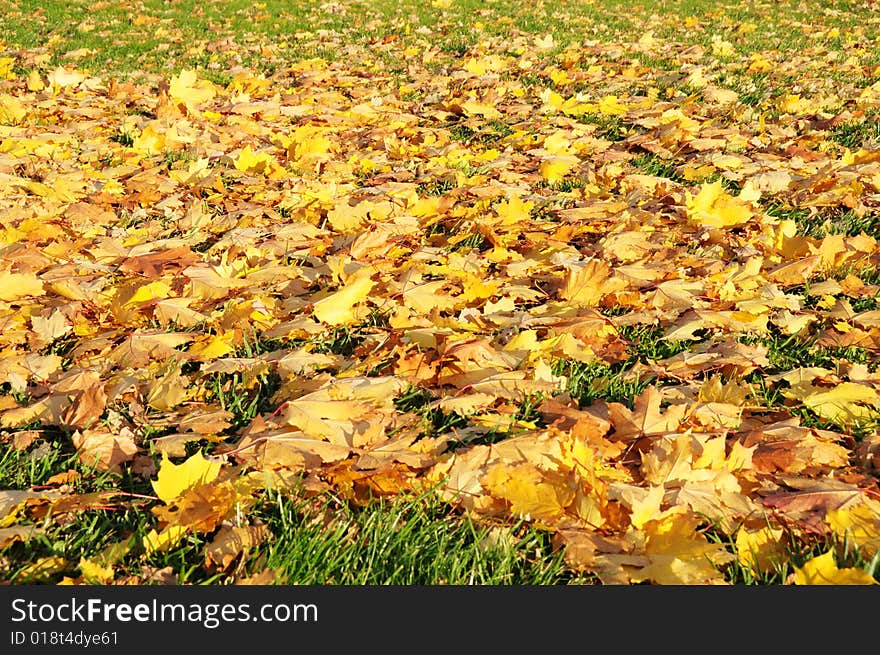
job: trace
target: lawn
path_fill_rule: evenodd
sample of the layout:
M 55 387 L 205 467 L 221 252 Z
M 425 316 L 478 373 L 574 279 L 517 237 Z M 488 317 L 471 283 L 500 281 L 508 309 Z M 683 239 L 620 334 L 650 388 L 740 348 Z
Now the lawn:
M 704 585 L 876 584 L 880 579 L 880 11 L 876 2 L 534 2 L 450 0 L 386 2 L 10 2 L 0 4 L 0 579 L 19 584 L 257 584 Z

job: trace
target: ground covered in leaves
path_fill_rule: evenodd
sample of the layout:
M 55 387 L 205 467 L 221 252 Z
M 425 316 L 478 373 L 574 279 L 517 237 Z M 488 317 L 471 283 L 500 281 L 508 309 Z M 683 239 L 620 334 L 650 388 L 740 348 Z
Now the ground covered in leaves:
M 249 510 L 268 489 L 335 494 L 355 504 L 436 488 L 446 506 L 486 521 L 523 520 L 550 535 L 571 569 L 604 583 L 705 584 L 768 579 L 803 543 L 814 550 L 778 582 L 875 582 L 880 541 L 880 369 L 880 148 L 880 75 L 876 11 L 847 31 L 814 6 L 814 20 L 774 18 L 777 31 L 756 42 L 756 22 L 635 12 L 626 31 L 599 24 L 568 42 L 496 20 L 494 4 L 464 13 L 473 38 L 450 45 L 452 1 L 435 0 L 431 26 L 401 19 L 369 38 L 347 41 L 339 30 L 298 36 L 338 54 L 291 59 L 277 46 L 210 41 L 213 65 L 128 77 L 82 66 L 43 47 L 7 48 L 0 62 L 0 420 L 4 452 L 32 463 L 54 445 L 71 449 L 84 467 L 0 492 L 0 539 L 7 576 L 23 581 L 144 582 L 119 570 L 200 535 L 206 566 L 221 573 L 274 536 Z M 75 562 L 53 553 L 25 562 L 15 556 L 52 523 L 74 522 L 91 511 L 127 507 L 150 513 L 150 531 L 133 539 L 124 530 Z M 120 476 L 118 490 L 85 491 L 83 470 Z M 795 52 L 781 47 L 779 33 L 808 38 Z M 234 62 L 243 50 L 272 65 Z M 345 15 L 347 3 L 331 3 L 325 12 Z

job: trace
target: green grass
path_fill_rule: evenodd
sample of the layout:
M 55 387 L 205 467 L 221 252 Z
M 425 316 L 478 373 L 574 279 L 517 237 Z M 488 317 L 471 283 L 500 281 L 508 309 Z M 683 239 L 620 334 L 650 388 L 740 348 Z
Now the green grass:
M 678 173 L 676 164 L 674 162 L 665 160 L 652 153 L 643 153 L 633 158 L 630 163 L 638 170 L 642 173 L 653 176 L 665 178 L 678 183 L 684 183 L 685 179 Z
M 863 234 L 876 238 L 880 237 L 880 214 L 870 211 L 859 213 L 854 210 L 841 207 L 828 207 L 812 211 L 806 208 L 797 208 L 770 201 L 767 211 L 769 215 L 785 220 L 793 220 L 797 226 L 798 234 L 817 239 L 832 235 L 841 234 L 845 236 L 856 236 Z
M 625 139 L 631 126 L 625 123 L 620 117 L 615 115 L 609 116 L 593 114 L 588 113 L 578 117 L 578 120 L 584 123 L 598 126 L 595 133 L 597 137 L 614 142 L 618 142 Z
M 278 584 L 567 584 L 575 578 L 550 545 L 548 535 L 523 523 L 484 525 L 451 511 L 433 492 L 393 502 L 379 499 L 364 506 L 351 505 L 331 495 L 311 497 L 294 492 L 264 492 L 249 515 L 268 527 L 271 535 L 262 549 L 238 563 L 240 575 L 274 570 Z M 25 543 L 19 541 L 0 550 L 0 578 L 23 583 L 53 583 L 65 575 L 75 578 L 80 558 L 91 559 L 111 547 L 125 545 L 128 550 L 117 563 L 117 577 L 142 575 L 142 567 L 170 568 L 179 583 L 213 584 L 225 577 L 225 573 L 206 569 L 203 550 L 211 535 L 193 534 L 169 552 L 144 556 L 140 541 L 154 527 L 148 496 L 153 492 L 146 481 L 93 470 L 82 466 L 72 452 L 57 440 L 32 447 L 28 452 L 5 449 L 0 456 L 0 489 L 39 487 L 52 475 L 74 469 L 82 474 L 72 490 L 78 493 L 115 492 L 119 495 L 107 499 L 108 508 L 79 510 L 76 521 L 33 519 L 30 523 L 45 530 Z M 27 579 L 21 576 L 26 567 L 41 557 L 62 557 L 69 567 L 46 579 Z
M 479 526 L 467 518 L 451 515 L 435 496 L 429 495 L 391 503 L 379 501 L 365 509 L 353 509 L 330 498 L 308 505 L 294 498 L 277 496 L 268 500 L 257 512 L 276 536 L 259 555 L 260 565 L 277 572 L 279 584 L 486 584 L 497 585 L 564 584 L 571 580 L 558 552 L 554 552 L 545 535 L 522 524 L 489 526 Z
M 634 325 L 619 327 L 619 332 L 627 347 L 627 356 L 624 360 L 611 364 L 600 362 L 585 362 L 561 359 L 554 363 L 553 371 L 555 375 L 563 375 L 568 378 L 567 391 L 584 408 L 597 400 L 622 403 L 632 408 L 635 400 L 650 383 L 663 384 L 664 380 L 656 380 L 652 374 L 639 377 L 632 372 L 633 366 L 638 363 L 646 364 L 667 358 L 691 348 L 694 342 L 690 340 L 670 341 L 662 339 L 663 329 L 657 326 Z
M 880 143 L 880 116 L 875 115 L 860 121 L 845 122 L 832 127 L 829 139 L 845 147 L 856 150 L 862 147 L 869 148 L 877 148 Z
M 341 3 L 332 9 L 304 0 L 267 0 L 262 3 L 181 0 L 175 3 L 145 0 L 134 9 L 111 2 L 84 2 L 52 3 L 24 0 L 3 6 L 4 19 L 0 27 L 0 38 L 12 48 L 38 48 L 50 43 L 45 64 L 50 67 L 73 63 L 83 68 L 120 74 L 140 74 L 146 71 L 169 71 L 184 66 L 202 69 L 219 84 L 229 80 L 224 70 L 240 64 L 266 70 L 275 69 L 286 61 L 315 57 L 344 58 L 343 44 L 391 36 L 415 43 L 419 29 L 443 35 L 438 44 L 441 53 L 460 58 L 488 37 L 505 36 L 513 29 L 536 35 L 553 35 L 556 44 L 545 53 L 550 58 L 585 39 L 614 34 L 631 37 L 634 24 L 647 18 L 647 6 L 637 0 L 567 4 L 564 11 L 542 12 L 512 0 L 493 1 L 486 19 L 481 15 L 488 7 L 478 0 L 457 0 L 440 12 L 429 3 L 365 2 Z M 737 4 L 719 10 L 709 3 L 693 0 L 665 0 L 650 7 L 656 15 L 655 38 L 711 48 L 711 35 L 720 34 L 742 55 L 770 50 L 794 53 L 816 39 L 817 28 L 839 27 L 842 33 L 866 31 L 859 2 L 843 1 L 817 18 L 813 8 L 791 0 L 779 4 L 779 20 L 767 25 L 762 7 Z M 661 72 L 675 72 L 674 57 L 638 53 L 639 63 Z M 764 98 L 762 90 L 741 87 L 743 103 L 756 104 Z M 374 56 L 388 68 L 401 66 L 377 47 Z M 827 47 L 839 50 L 844 43 L 840 37 L 827 40 Z M 691 29 L 681 30 L 681 21 L 689 17 L 697 22 Z M 753 24 L 757 29 L 741 30 L 739 26 Z M 315 35 L 324 30 L 325 39 Z

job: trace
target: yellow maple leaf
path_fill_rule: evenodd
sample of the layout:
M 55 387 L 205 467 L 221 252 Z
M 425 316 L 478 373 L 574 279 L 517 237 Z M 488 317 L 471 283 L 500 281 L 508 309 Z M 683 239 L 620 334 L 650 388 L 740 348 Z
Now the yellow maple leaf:
M 17 584 L 27 584 L 44 583 L 51 579 L 51 577 L 63 571 L 68 568 L 69 564 L 62 556 L 45 556 L 37 559 L 31 563 L 17 571 L 11 581 Z
M 172 169 L 168 171 L 169 177 L 180 183 L 187 184 L 197 184 L 211 175 L 210 167 L 211 159 L 206 157 L 194 159 L 185 169 Z M 106 184 L 104 189 L 106 192 Z
M 14 97 L 6 94 L 0 94 L 0 124 L 11 125 L 16 125 L 22 122 L 27 115 L 27 111 L 24 105 Z
M 150 388 L 146 399 L 149 406 L 163 411 L 167 411 L 177 406 L 186 399 L 189 380 L 186 376 L 181 375 L 181 365 L 172 365 L 162 376 L 150 384 Z
M 368 297 L 373 287 L 374 283 L 367 274 L 357 274 L 341 288 L 330 295 L 315 302 L 313 306 L 313 314 L 320 322 L 332 325 L 342 325 L 356 321 L 356 306 Z
M 677 432 L 680 424 L 684 419 L 688 407 L 683 404 L 673 404 L 665 409 L 661 409 L 662 396 L 656 386 L 650 385 L 634 400 L 634 409 L 630 411 L 627 406 L 621 403 L 609 403 L 609 417 L 615 428 L 615 433 L 620 440 L 646 435 L 662 435 Z M 658 446 L 662 447 L 662 442 L 658 442 Z
M 194 357 L 202 361 L 210 361 L 224 356 L 235 350 L 234 343 L 235 333 L 232 329 L 216 335 L 207 335 L 193 342 L 187 352 Z
M 571 140 L 571 133 L 564 130 L 558 130 L 545 139 L 542 146 L 550 155 L 557 156 L 573 155 Z
M 785 549 L 782 541 L 784 530 L 765 526 L 756 530 L 749 530 L 741 526 L 736 535 L 736 550 L 738 562 L 744 567 L 756 573 L 765 573 L 774 571 L 774 563 L 783 561 L 786 555 Z
M 57 66 L 54 70 L 47 74 L 47 80 L 53 89 L 53 93 L 57 94 L 61 88 L 74 87 L 86 80 L 88 76 L 83 72 L 79 70 L 66 68 L 62 66 Z
M 539 172 L 544 179 L 551 184 L 562 181 L 565 177 L 579 161 L 578 157 L 570 156 L 555 156 L 543 160 L 539 167 Z
M 816 101 L 811 98 L 803 98 L 797 94 L 785 94 L 776 101 L 777 108 L 782 112 L 787 114 L 802 115 L 815 108 Z
M 721 181 L 702 184 L 698 193 L 694 195 L 689 192 L 686 195 L 686 208 L 688 220 L 693 224 L 717 228 L 722 228 L 741 225 L 749 221 L 753 216 L 753 212 L 749 204 L 736 197 L 732 196 L 724 191 Z
M 361 401 L 341 399 L 312 399 L 308 396 L 289 401 L 284 409 L 284 416 L 289 425 L 296 427 L 309 437 L 320 439 L 327 439 L 335 443 L 345 443 L 354 431 L 353 421 L 365 416 L 372 408 L 370 404 Z
M 712 36 L 711 41 L 712 53 L 722 57 L 728 57 L 734 55 L 736 51 L 733 47 L 733 44 L 728 41 L 724 40 L 722 36 L 717 34 Z
M 144 536 L 143 540 L 143 544 L 145 555 L 149 556 L 157 552 L 164 552 L 176 546 L 183 538 L 188 530 L 185 526 L 177 525 L 170 525 L 160 533 L 154 529 Z
M 759 54 L 755 53 L 753 55 L 748 67 L 747 67 L 746 72 L 751 75 L 766 73 L 774 68 L 774 64 Z
M 507 64 L 507 59 L 498 55 L 484 55 L 479 57 L 471 57 L 466 60 L 464 64 L 463 69 L 475 75 L 480 76 L 490 73 L 496 73 L 504 70 Z
M 880 408 L 880 396 L 872 387 L 852 382 L 843 382 L 828 390 L 813 389 L 804 385 L 797 386 L 783 392 L 786 396 L 799 399 L 809 408 L 824 419 L 841 424 L 850 425 L 876 417 Z
M 153 302 L 158 299 L 163 299 L 167 297 L 171 291 L 171 285 L 161 279 L 153 282 L 148 283 L 138 286 L 131 296 L 126 299 L 122 304 L 122 308 L 129 308 Z
M 520 196 L 514 195 L 509 197 L 506 201 L 499 203 L 495 206 L 495 210 L 500 220 L 501 225 L 508 226 L 521 224 L 529 219 L 531 210 L 534 208 L 534 201 L 523 201 Z
M 45 294 L 43 283 L 37 276 L 31 273 L 14 273 L 7 271 L 0 271 L 0 300 L 8 302 L 28 297 L 41 296 Z
M 846 539 L 857 546 L 862 554 L 868 558 L 874 557 L 880 549 L 880 502 L 868 498 L 862 503 L 844 508 L 828 510 L 825 515 L 825 519 L 831 529 L 842 539 Z
M 199 80 L 195 70 L 184 70 L 172 77 L 169 84 L 169 96 L 173 102 L 192 108 L 210 100 L 216 95 L 216 90 L 213 84 L 207 80 Z
M 84 578 L 87 582 L 99 584 L 108 584 L 114 579 L 114 570 L 112 566 L 105 566 L 94 562 L 81 556 L 79 564 L 79 568 Z
M 609 291 L 608 282 L 611 272 L 610 266 L 605 262 L 599 259 L 592 258 L 582 262 L 578 262 L 569 267 L 564 286 L 560 291 L 560 298 L 576 306 L 592 306 L 597 305 L 604 295 Z
M 154 155 L 163 153 L 166 148 L 166 139 L 165 134 L 158 132 L 152 125 L 148 124 L 141 131 L 133 140 L 131 146 L 133 150 L 145 155 Z
M 497 120 L 502 118 L 504 116 L 492 105 L 487 103 L 483 103 L 473 100 L 468 100 L 460 104 L 462 110 L 466 116 L 482 116 L 488 120 Z
M 219 475 L 221 463 L 205 459 L 200 450 L 178 466 L 169 460 L 168 455 L 164 452 L 156 480 L 151 483 L 156 495 L 164 502 L 168 502 L 178 497 L 192 487 L 211 482 Z
M 606 95 L 599 101 L 598 105 L 600 113 L 607 115 L 621 115 L 627 113 L 627 107 L 621 104 L 616 96 L 612 95 Z
M 313 125 L 303 125 L 296 128 L 289 136 L 279 135 L 280 142 L 287 151 L 288 157 L 291 161 L 297 161 L 301 163 L 310 163 L 329 158 L 335 146 L 334 142 L 330 137 L 334 131 L 325 127 Z
M 865 569 L 853 568 L 838 568 L 833 551 L 829 551 L 821 555 L 813 558 L 804 563 L 802 567 L 796 567 L 794 573 L 794 580 L 796 585 L 872 585 L 878 583 Z
M 260 174 L 275 179 L 279 174 L 279 170 L 283 175 L 283 169 L 278 162 L 276 158 L 265 152 L 255 152 L 249 146 L 245 146 L 233 161 L 235 168 L 243 172 L 251 174 Z
M 12 80 L 16 78 L 16 75 L 14 71 L 14 66 L 16 59 L 12 57 L 0 57 L 0 79 Z
M 37 92 L 42 90 L 46 87 L 37 69 L 30 70 L 27 80 L 27 87 L 29 91 Z
M 632 575 L 632 582 L 652 581 L 658 584 L 676 585 L 689 584 L 725 584 L 725 579 L 716 566 L 731 560 L 733 556 L 719 543 L 711 544 L 698 529 L 699 519 L 689 512 L 684 510 L 664 516 L 661 520 L 650 521 L 643 527 L 646 536 L 645 553 L 651 561 L 648 565 Z
M 561 515 L 574 499 L 574 487 L 567 484 L 561 476 L 544 473 L 531 464 L 527 463 L 510 465 L 500 462 L 491 466 L 481 480 L 482 485 L 489 493 L 510 503 L 510 511 L 528 519 L 549 520 Z
M 634 498 L 631 505 L 630 522 L 633 527 L 637 529 L 641 529 L 651 520 L 655 520 L 662 515 L 660 508 L 665 493 L 665 489 L 663 485 L 651 485 L 643 496 L 639 498 Z
M 31 316 L 31 327 L 44 343 L 50 343 L 57 338 L 62 336 L 72 329 L 65 316 L 61 311 L 56 309 L 48 317 L 36 316 Z
M 447 293 L 442 288 L 447 285 L 445 280 L 433 280 L 407 288 L 403 293 L 403 304 L 419 314 L 427 314 L 433 310 L 442 311 L 453 308 L 456 301 Z

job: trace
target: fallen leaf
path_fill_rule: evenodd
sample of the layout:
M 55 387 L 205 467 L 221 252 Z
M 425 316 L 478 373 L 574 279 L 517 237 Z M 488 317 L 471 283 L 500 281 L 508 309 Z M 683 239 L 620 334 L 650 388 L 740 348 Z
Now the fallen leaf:
M 795 567 L 794 574 L 794 582 L 798 585 L 873 585 L 878 583 L 865 569 L 851 568 L 838 568 L 833 551 L 829 551 L 806 561 L 801 567 Z
M 175 464 L 171 462 L 167 455 L 163 455 L 161 463 L 156 480 L 152 481 L 152 486 L 157 495 L 163 502 L 168 503 L 193 487 L 211 482 L 220 474 L 221 462 L 206 460 L 200 450 L 180 464 Z

